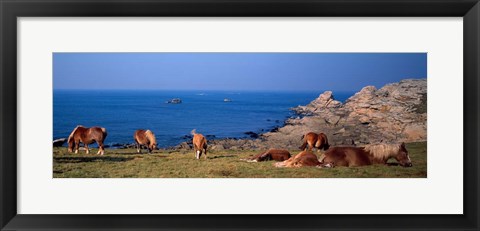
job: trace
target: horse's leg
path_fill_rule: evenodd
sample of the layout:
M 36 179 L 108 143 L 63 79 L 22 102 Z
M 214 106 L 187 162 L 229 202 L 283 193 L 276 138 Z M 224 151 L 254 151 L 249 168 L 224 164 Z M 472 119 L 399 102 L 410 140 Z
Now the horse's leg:
M 97 141 L 97 143 L 99 147 L 99 152 L 98 150 L 97 155 L 100 154 L 100 155 L 104 155 L 104 146 L 103 142 L 101 142 Z
M 308 141 L 308 151 L 312 151 L 313 147 L 313 145 L 311 141 Z
M 99 148 L 97 152 L 97 156 L 98 155 L 101 153 L 102 149 L 102 147 L 101 142 L 97 141 L 97 144 Z
M 333 158 L 330 157 L 325 155 L 320 161 L 319 159 L 320 165 L 316 167 L 323 168 L 329 168 L 333 167 L 333 162 L 334 164 Z
M 84 146 L 86 150 L 86 154 L 89 154 L 88 144 L 86 143 L 84 143 Z
M 136 141 L 136 143 L 137 153 L 141 153 L 141 147 L 138 141 Z
M 75 143 L 75 154 L 78 154 L 79 149 L 80 141 L 74 141 Z
M 307 141 L 304 140 L 303 144 L 298 148 L 303 151 L 304 151 L 307 147 L 308 146 Z
M 205 159 L 207 159 L 207 148 L 204 148 Z
M 328 158 L 324 158 L 321 162 L 320 160 L 320 165 L 318 165 L 322 168 L 331 168 L 335 167 L 335 163 L 336 164 L 332 159 Z M 346 166 L 348 166 L 347 164 Z
M 195 158 L 198 159 L 200 158 L 200 151 L 197 146 L 197 145 L 194 144 L 194 146 Z

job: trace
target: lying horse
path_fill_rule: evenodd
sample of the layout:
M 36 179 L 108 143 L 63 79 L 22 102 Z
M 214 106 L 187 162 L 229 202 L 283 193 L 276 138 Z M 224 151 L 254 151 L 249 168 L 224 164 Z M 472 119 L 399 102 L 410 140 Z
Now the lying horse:
M 141 153 L 141 145 L 145 145 L 147 149 L 150 154 L 152 150 L 157 150 L 157 144 L 155 136 L 153 132 L 149 130 L 136 130 L 134 134 L 134 139 L 137 149 L 137 153 Z
M 320 150 L 323 149 L 323 150 L 327 150 L 330 146 L 328 142 L 327 136 L 323 133 L 315 134 L 317 133 L 310 132 L 302 136 L 303 142 L 302 146 L 298 148 L 300 148 L 300 150 L 306 150 L 307 144 L 308 146 L 308 150 L 311 151 L 314 147 Z
M 260 153 L 252 157 L 246 159 L 248 163 L 249 162 L 256 162 L 273 160 L 278 161 L 284 161 L 290 158 L 292 156 L 291 155 L 287 150 L 279 149 L 272 149 L 274 148 L 270 149 L 265 152 Z
M 318 159 L 317 156 L 310 151 L 303 151 L 301 152 L 295 156 L 291 157 L 287 160 L 280 162 L 274 164 L 275 167 L 293 167 L 316 166 L 320 166 L 321 164 Z
M 100 150 L 96 153 L 103 155 L 104 153 L 104 141 L 107 135 L 106 129 L 101 127 L 95 127 L 87 128 L 83 126 L 79 125 L 71 132 L 68 138 L 67 143 L 68 141 L 68 151 L 73 153 L 73 148 L 75 145 L 75 153 L 78 153 L 80 142 L 83 143 L 86 150 L 86 154 L 90 154 L 89 153 L 88 145 L 97 142 Z
M 399 164 L 404 167 L 411 167 L 412 165 L 409 155 L 404 143 L 399 144 L 377 144 L 367 145 L 364 147 L 334 147 L 325 152 L 325 156 L 322 160 L 322 166 L 326 167 L 341 166 L 349 167 L 370 165 L 375 164 L 387 164 L 388 159 L 395 158 Z
M 191 135 L 193 135 L 193 145 L 196 159 L 200 159 L 200 155 L 201 156 L 203 151 L 204 151 L 205 157 L 206 160 L 207 158 L 207 141 L 205 137 L 201 134 L 196 133 L 196 129 L 194 129 L 191 131 Z

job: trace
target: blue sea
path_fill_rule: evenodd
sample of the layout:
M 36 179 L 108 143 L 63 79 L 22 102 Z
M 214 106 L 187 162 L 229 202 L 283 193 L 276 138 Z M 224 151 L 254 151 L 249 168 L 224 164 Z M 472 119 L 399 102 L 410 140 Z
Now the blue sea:
M 261 92 L 197 91 L 175 91 L 141 90 L 53 90 L 53 139 L 68 137 L 73 128 L 78 125 L 106 127 L 108 134 L 105 143 L 109 145 L 120 143 L 122 144 L 133 143 L 133 132 L 138 129 L 150 129 L 155 133 L 159 147 L 167 147 L 176 145 L 186 140 L 185 136 L 190 134 L 191 129 L 197 129 L 197 132 L 217 138 L 242 138 L 249 137 L 245 132 L 265 133 L 276 127 L 282 126 L 285 120 L 295 115 L 289 108 L 301 105 L 306 105 L 320 95 L 324 91 L 312 92 Z M 355 93 L 352 92 L 333 93 L 337 100 L 344 101 Z M 179 104 L 169 104 L 165 102 L 174 98 L 180 98 L 183 102 Z M 230 99 L 232 102 L 224 102 L 225 98 Z

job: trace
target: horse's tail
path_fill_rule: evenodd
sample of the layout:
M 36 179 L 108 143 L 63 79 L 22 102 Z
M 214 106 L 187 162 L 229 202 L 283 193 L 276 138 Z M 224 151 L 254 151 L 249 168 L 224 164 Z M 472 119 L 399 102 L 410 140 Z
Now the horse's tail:
M 104 139 L 105 139 L 108 133 L 107 132 L 106 128 L 101 127 L 102 132 L 104 135 Z
M 203 142 L 202 148 L 203 147 L 205 149 L 207 149 L 208 143 L 207 144 L 207 140 L 204 136 L 202 140 Z
M 323 146 L 323 150 L 328 150 L 330 146 L 328 142 L 328 138 L 327 137 L 324 133 L 320 133 L 320 135 L 324 141 Z
M 193 129 L 190 133 L 191 135 L 195 135 L 196 133 L 196 129 Z

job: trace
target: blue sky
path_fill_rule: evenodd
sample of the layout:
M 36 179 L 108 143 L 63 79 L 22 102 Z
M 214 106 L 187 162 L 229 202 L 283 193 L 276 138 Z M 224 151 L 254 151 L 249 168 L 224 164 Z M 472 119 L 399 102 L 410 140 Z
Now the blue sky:
M 407 78 L 427 78 L 427 53 L 422 53 L 53 53 L 53 89 L 141 89 L 174 90 L 226 90 L 240 91 L 244 90 L 259 91 L 265 90 L 276 91 L 321 91 L 325 90 L 342 91 L 359 91 L 363 86 L 372 85 L 378 87 Z

